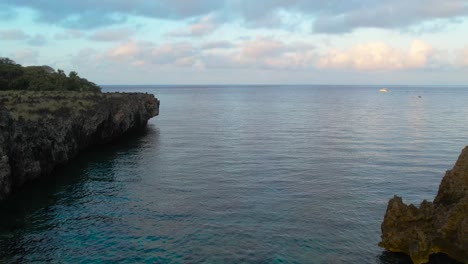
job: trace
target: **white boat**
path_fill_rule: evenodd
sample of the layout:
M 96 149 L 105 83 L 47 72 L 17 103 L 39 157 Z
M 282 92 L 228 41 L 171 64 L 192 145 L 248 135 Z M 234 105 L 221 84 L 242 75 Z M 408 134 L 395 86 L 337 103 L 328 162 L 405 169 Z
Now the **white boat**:
M 388 89 L 384 88 L 383 88 L 378 91 L 383 92 L 385 93 L 388 92 Z

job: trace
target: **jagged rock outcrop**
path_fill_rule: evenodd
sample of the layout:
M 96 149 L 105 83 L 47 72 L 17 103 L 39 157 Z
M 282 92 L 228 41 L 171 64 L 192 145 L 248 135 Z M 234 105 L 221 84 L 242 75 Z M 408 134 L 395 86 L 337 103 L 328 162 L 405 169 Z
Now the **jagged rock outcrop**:
M 401 252 L 409 254 L 415 264 L 429 262 L 429 255 L 436 253 L 444 253 L 456 260 L 464 263 L 468 263 L 468 146 L 462 152 L 452 170 L 447 171 L 441 183 L 436 197 L 433 202 L 423 201 L 419 208 L 411 204 L 407 205 L 403 203 L 401 198 L 396 196 L 389 201 L 385 217 L 382 226 L 382 241 L 379 245 L 390 251 L 397 252 Z
M 137 93 L 72 93 L 42 92 L 40 93 L 26 93 L 19 96 L 11 95 L 0 97 L 0 141 L 0 201 L 5 198 L 15 189 L 27 182 L 51 173 L 58 165 L 65 164 L 82 150 L 92 145 L 103 144 L 115 139 L 131 130 L 144 127 L 149 119 L 159 114 L 159 102 L 153 95 Z

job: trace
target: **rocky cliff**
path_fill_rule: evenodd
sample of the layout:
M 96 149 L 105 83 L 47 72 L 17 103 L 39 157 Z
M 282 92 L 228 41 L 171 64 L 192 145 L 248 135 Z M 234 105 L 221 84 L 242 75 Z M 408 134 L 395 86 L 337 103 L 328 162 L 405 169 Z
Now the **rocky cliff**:
M 464 263 L 468 263 L 468 146 L 462 152 L 452 170 L 447 171 L 440 185 L 438 193 L 433 202 L 423 201 L 418 208 L 412 204 L 408 205 L 404 204 L 401 198 L 396 196 L 389 201 L 385 217 L 382 226 L 382 241 L 379 245 L 389 250 L 395 252 L 402 252 L 410 255 L 414 263 L 425 263 L 429 261 L 429 256 L 434 253 L 444 253 L 457 260 Z
M 58 165 L 65 164 L 82 150 L 92 145 L 103 144 L 115 139 L 131 130 L 144 127 L 149 119 L 159 114 L 159 102 L 153 95 L 133 93 L 89 93 L 67 92 L 0 92 L 0 200 L 4 199 L 15 189 L 27 182 L 51 173 Z

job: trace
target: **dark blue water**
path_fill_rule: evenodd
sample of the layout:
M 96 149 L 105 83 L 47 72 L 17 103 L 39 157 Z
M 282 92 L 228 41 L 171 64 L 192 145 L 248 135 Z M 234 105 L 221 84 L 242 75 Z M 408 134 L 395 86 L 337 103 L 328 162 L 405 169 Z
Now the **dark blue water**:
M 136 263 L 401 263 L 408 260 L 401 256 L 387 253 L 377 246 L 380 239 L 380 225 L 386 210 L 387 201 L 395 194 L 402 196 L 406 202 L 419 203 L 424 199 L 433 200 L 445 170 L 450 169 L 464 146 L 468 144 L 468 89 L 444 87 L 391 87 L 390 93 L 378 93 L 381 87 L 285 86 L 202 87 L 114 86 L 105 90 L 153 92 L 161 101 L 160 116 L 151 120 L 144 133 L 132 135 L 105 147 L 90 150 L 51 177 L 31 184 L 0 207 L 0 262 Z

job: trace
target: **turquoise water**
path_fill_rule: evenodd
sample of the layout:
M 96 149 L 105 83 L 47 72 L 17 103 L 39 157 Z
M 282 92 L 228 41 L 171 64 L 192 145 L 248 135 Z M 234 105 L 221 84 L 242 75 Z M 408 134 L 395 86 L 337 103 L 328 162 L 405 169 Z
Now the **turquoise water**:
M 153 92 L 161 101 L 160 116 L 151 120 L 147 129 L 101 148 L 91 149 L 50 177 L 33 183 L 0 207 L 0 262 L 133 263 L 408 263 L 408 259 L 401 255 L 385 252 L 376 245 L 380 240 L 380 226 L 388 200 L 395 194 L 403 196 L 405 202 L 418 203 L 424 199 L 433 200 L 445 170 L 450 169 L 468 140 L 468 89 L 448 87 L 390 87 L 390 93 L 378 93 L 380 87 L 334 86 L 183 86 L 173 87 L 151 86 L 107 86 L 105 90 Z M 447 263 L 447 259 L 441 257 L 432 263 Z

